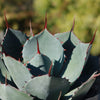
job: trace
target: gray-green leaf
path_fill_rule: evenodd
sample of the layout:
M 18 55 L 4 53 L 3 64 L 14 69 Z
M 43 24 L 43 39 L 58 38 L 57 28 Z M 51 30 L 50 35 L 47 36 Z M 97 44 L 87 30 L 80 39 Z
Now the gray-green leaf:
M 0 57 L 0 69 L 1 73 L 0 74 L 2 74 L 3 77 L 7 76 L 7 79 L 10 80 L 11 80 L 11 78 L 10 74 L 5 65 L 2 59 Z M 0 77 L 1 77 L 1 76 L 0 75 Z
M 45 75 L 37 77 L 36 77 L 31 80 L 27 83 L 25 88 L 27 93 L 33 94 L 32 95 L 44 100 L 57 100 L 57 99 L 61 90 L 62 94 L 63 95 L 68 92 L 69 88 L 70 84 L 69 86 L 70 82 L 69 84 L 68 80 L 60 78 L 52 77 L 47 76 L 49 75 Z
M 72 53 L 72 55 L 70 59 L 70 63 L 69 61 L 68 65 L 65 64 L 66 69 L 62 77 L 67 77 L 65 78 L 69 79 L 69 81 L 73 83 L 80 75 L 87 60 L 89 52 L 91 48 L 91 46 L 88 42 L 87 44 L 83 43 L 79 43 L 75 48 Z
M 16 60 L 11 57 L 7 56 L 7 58 L 4 54 L 3 57 L 5 64 L 7 67 L 9 71 L 11 76 L 12 76 L 13 80 L 18 87 L 19 89 L 23 90 L 23 86 L 27 83 L 26 82 L 30 80 L 32 76 L 26 67 L 20 62 Z
M 0 99 L 5 100 L 33 100 L 32 97 L 28 96 L 29 95 L 16 89 L 12 87 L 7 85 L 7 86 L 4 84 L 0 84 Z
M 90 89 L 94 82 L 96 78 L 94 76 L 97 74 L 93 73 L 93 75 L 85 82 L 80 86 L 66 94 L 66 96 L 65 94 L 66 98 L 70 97 L 70 99 L 65 99 L 68 100 L 81 100 L 87 93 Z
M 59 73 L 60 70 L 64 60 L 64 51 L 62 46 L 60 42 L 52 35 L 47 31 L 47 29 L 46 29 L 44 30 L 43 30 L 40 34 L 35 36 L 27 41 L 24 46 L 23 49 L 23 56 L 24 62 L 30 61 L 35 55 L 37 52 L 37 39 L 39 43 L 39 47 L 41 54 L 46 55 L 49 59 L 50 57 L 50 60 L 54 63 L 55 63 L 54 69 L 55 67 L 54 72 L 55 74 Z

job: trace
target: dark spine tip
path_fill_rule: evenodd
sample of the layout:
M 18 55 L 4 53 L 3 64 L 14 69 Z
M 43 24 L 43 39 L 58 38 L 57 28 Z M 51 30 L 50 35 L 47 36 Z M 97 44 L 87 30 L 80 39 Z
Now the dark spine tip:
M 48 72 L 48 76 L 50 77 L 51 75 L 52 63 L 52 61 Z
M 47 12 L 45 15 L 45 24 L 44 29 L 47 29 Z
M 38 39 L 37 40 L 37 54 L 40 54 L 39 46 Z
M 32 31 L 32 26 L 31 19 L 29 25 L 30 23 L 30 35 L 33 36 L 34 36 L 34 33 Z
M 60 100 L 62 93 L 62 91 L 60 91 L 58 98 L 58 100 Z
M 96 29 L 93 36 L 92 41 L 91 39 L 90 43 L 91 45 L 94 41 L 97 30 L 98 29 Z
M 99 77 L 97 76 L 100 76 L 100 73 L 96 74 L 95 75 L 94 73 L 93 78 Z
M 71 32 L 73 32 L 75 24 L 75 18 L 74 16 L 73 25 L 70 31 Z
M 6 12 L 4 12 L 4 15 L 6 24 L 7 30 L 9 27 L 9 26 L 6 15 Z

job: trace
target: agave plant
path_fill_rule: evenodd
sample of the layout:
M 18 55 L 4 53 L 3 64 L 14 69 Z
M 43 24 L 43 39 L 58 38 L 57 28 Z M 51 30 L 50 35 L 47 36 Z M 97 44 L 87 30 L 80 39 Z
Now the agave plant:
M 5 17 L 7 28 L 4 37 L 4 38 L 1 43 L 0 64 L 0 82 L 1 80 L 0 87 L 0 99 L 5 100 L 61 100 L 59 99 L 66 100 L 82 100 L 90 89 L 96 78 L 96 77 L 100 75 L 95 72 L 91 76 L 88 80 L 80 85 L 81 86 L 71 88 L 80 76 L 84 66 L 88 58 L 89 54 L 96 32 L 95 33 L 93 38 L 90 43 L 83 43 L 75 36 L 73 32 L 75 20 L 73 24 L 71 31 L 63 33 L 58 33 L 54 35 L 51 34 L 47 29 L 47 17 L 45 17 L 45 25 L 43 31 L 36 35 L 35 36 L 32 32 L 31 23 L 30 26 L 30 37 L 26 36 L 23 32 L 11 29 L 8 25 L 8 24 L 7 20 L 5 15 Z

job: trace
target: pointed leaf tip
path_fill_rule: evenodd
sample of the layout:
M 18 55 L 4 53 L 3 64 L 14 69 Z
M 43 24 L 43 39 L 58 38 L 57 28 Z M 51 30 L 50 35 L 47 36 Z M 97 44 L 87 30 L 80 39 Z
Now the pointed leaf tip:
M 37 40 L 37 54 L 40 54 L 39 46 L 38 39 Z
M 74 16 L 73 25 L 70 31 L 71 33 L 74 29 L 75 23 L 75 18 Z
M 52 63 L 52 61 L 48 72 L 49 77 L 51 75 Z
M 60 91 L 59 95 L 58 100 L 60 100 L 62 93 L 62 91 Z
M 9 26 L 6 15 L 6 12 L 4 12 L 4 15 L 6 24 L 7 30 L 9 27 Z
M 95 75 L 94 73 L 93 78 L 99 77 L 97 76 L 100 76 L 100 73 L 96 74 Z
M 47 27 L 47 14 L 46 12 L 45 19 L 45 24 L 44 29 L 48 28 Z
M 97 30 L 98 29 L 96 29 L 93 36 L 92 41 L 91 39 L 90 43 L 91 45 L 94 41 Z
M 32 30 L 32 26 L 31 19 L 29 25 L 30 23 L 30 35 L 33 36 L 34 36 L 34 34 Z

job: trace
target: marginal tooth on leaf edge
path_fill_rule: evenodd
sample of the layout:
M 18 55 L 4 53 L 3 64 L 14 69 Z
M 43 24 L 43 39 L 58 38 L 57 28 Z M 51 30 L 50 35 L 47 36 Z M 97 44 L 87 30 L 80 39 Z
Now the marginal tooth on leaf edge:
M 67 51 L 67 49 L 64 49 L 64 51 Z
M 40 54 L 39 46 L 38 39 L 37 40 L 37 54 Z
M 18 61 L 21 62 L 20 58 L 19 57 Z
M 35 76 L 33 74 L 31 78 L 33 79 Z
M 32 71 L 30 70 L 32 69 L 28 68 L 29 71 Z
M 70 31 L 71 33 L 74 29 L 75 23 L 75 18 L 74 16 L 73 25 Z
M 66 55 L 65 58 L 68 58 Z
M 26 66 L 26 63 L 24 63 L 24 66 Z
M 52 61 L 48 72 L 49 77 L 51 75 L 52 63 Z
M 45 15 L 45 24 L 44 29 L 47 29 L 47 12 Z
M 96 29 L 93 36 L 92 41 L 91 39 L 90 43 L 91 45 L 94 41 L 97 30 L 98 29 Z
M 65 42 L 61 41 L 61 45 L 62 44 Z
M 7 30 L 9 27 L 9 26 L 6 15 L 6 12 L 4 12 L 4 15 L 6 24 Z

